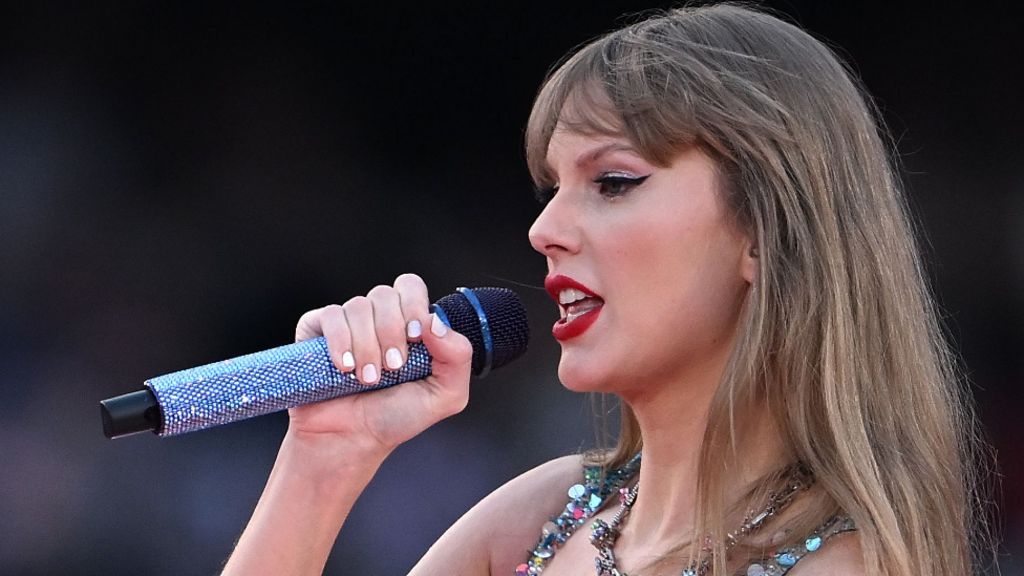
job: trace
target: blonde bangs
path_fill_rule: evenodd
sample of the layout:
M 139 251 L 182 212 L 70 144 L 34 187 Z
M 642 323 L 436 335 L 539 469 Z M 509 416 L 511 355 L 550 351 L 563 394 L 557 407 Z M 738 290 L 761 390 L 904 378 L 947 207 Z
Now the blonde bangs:
M 677 106 L 668 115 L 662 104 L 668 96 L 657 90 L 669 88 L 664 82 L 656 83 L 657 67 L 642 64 L 663 61 L 647 43 L 632 41 L 624 34 L 613 34 L 578 51 L 550 74 L 538 94 L 527 124 L 525 139 L 527 166 L 536 185 L 543 187 L 555 184 L 546 160 L 548 146 L 556 129 L 579 134 L 624 137 L 647 160 L 659 166 L 667 166 L 674 155 L 692 146 L 704 143 L 708 140 L 699 132 L 696 112 L 692 106 Z

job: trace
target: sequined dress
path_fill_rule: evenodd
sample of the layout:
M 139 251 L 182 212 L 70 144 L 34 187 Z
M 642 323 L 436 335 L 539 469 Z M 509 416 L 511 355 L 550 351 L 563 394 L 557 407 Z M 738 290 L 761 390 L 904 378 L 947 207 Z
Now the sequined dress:
M 602 478 L 600 466 L 585 467 L 583 482 L 571 486 L 568 491 L 569 501 L 561 513 L 543 526 L 541 536 L 535 548 L 530 552 L 528 560 L 515 568 L 514 576 L 532 576 L 539 575 L 556 552 L 588 519 L 602 509 L 606 501 L 618 492 L 638 471 L 641 457 L 639 453 L 621 468 L 611 471 Z M 817 550 L 833 536 L 856 529 L 850 517 L 841 515 L 832 517 L 810 534 L 798 545 L 777 550 L 772 554 L 747 566 L 735 574 L 741 576 L 780 576 L 785 574 L 805 556 Z

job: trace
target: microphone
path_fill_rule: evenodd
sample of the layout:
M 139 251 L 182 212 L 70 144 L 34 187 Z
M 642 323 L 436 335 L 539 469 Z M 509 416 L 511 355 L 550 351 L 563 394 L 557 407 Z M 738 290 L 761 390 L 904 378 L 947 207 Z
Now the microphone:
M 398 371 L 384 371 L 379 381 L 371 386 L 361 384 L 353 372 L 339 372 L 331 361 L 324 336 L 160 376 L 144 381 L 145 389 L 100 401 L 104 434 L 109 439 L 151 430 L 159 436 L 173 436 L 282 410 L 296 406 L 378 389 L 423 378 L 431 374 L 431 356 L 422 342 L 409 343 L 407 363 Z M 468 338 L 473 348 L 472 373 L 483 378 L 491 369 L 503 366 L 526 352 L 529 336 L 527 318 L 519 297 L 509 289 L 488 287 L 471 289 L 460 287 L 456 292 L 442 298 L 431 306 L 431 311 L 451 328 Z

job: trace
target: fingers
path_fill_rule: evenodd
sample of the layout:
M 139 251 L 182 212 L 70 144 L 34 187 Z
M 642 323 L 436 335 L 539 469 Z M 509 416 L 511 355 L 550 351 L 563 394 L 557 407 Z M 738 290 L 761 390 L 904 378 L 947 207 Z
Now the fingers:
M 429 309 L 430 305 L 426 285 L 420 277 L 414 274 L 404 274 L 395 279 L 394 287 L 400 294 L 402 313 L 406 321 L 406 336 L 409 341 L 419 341 L 425 328 L 429 325 Z
M 353 370 L 356 365 L 347 315 L 343 306 L 333 304 L 322 308 L 319 320 L 320 333 L 326 338 L 330 355 L 333 363 L 340 371 L 345 372 Z
M 421 340 L 425 325 L 429 326 L 429 303 L 426 286 L 420 277 L 412 274 L 405 274 L 397 278 L 393 286 L 378 285 L 365 296 L 354 297 L 342 305 L 332 305 L 308 312 L 301 317 L 296 328 L 296 340 L 302 340 L 322 335 L 326 338 L 332 362 L 341 372 L 352 372 L 363 384 L 372 385 L 379 381 L 384 371 L 402 369 L 408 358 L 408 342 Z
M 356 375 L 361 382 L 368 385 L 375 384 L 380 379 L 381 361 L 380 344 L 375 333 L 373 304 L 369 298 L 361 296 L 351 299 L 343 305 L 351 342 L 351 351 L 354 356 Z M 332 347 L 329 340 L 328 347 Z

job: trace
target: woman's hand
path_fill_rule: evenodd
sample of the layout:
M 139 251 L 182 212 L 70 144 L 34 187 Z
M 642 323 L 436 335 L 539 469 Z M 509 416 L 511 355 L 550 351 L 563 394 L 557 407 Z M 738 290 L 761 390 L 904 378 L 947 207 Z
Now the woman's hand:
M 427 378 L 361 394 L 356 394 L 290 409 L 289 428 L 260 501 L 222 573 L 227 576 L 242 575 L 321 574 L 332 545 L 352 506 L 390 450 L 438 421 L 463 409 L 467 403 L 472 351 L 469 341 L 430 315 L 426 286 L 419 277 L 408 273 L 397 278 L 393 286 L 378 286 L 362 297 L 309 312 L 299 320 L 296 332 L 297 341 L 325 335 L 332 360 L 341 371 L 354 371 L 364 385 L 376 384 L 384 370 L 399 369 L 407 358 L 407 342 L 422 340 L 432 356 L 432 375 Z
M 333 364 L 341 371 L 354 373 L 362 384 L 375 385 L 386 371 L 400 369 L 408 359 L 408 343 L 422 341 L 432 356 L 432 375 L 424 379 L 370 392 L 297 407 L 290 410 L 289 435 L 310 442 L 345 442 L 364 450 L 386 454 L 399 444 L 415 436 L 439 420 L 461 411 L 467 404 L 472 352 L 471 345 L 465 337 L 451 330 L 430 313 L 427 289 L 422 279 L 415 274 L 403 274 L 396 279 L 393 286 L 376 286 L 367 295 L 353 298 L 341 305 L 331 305 L 308 312 L 300 318 L 296 330 L 296 341 L 325 336 Z

